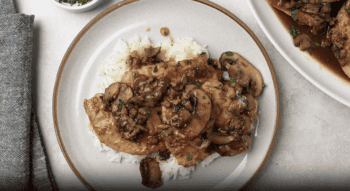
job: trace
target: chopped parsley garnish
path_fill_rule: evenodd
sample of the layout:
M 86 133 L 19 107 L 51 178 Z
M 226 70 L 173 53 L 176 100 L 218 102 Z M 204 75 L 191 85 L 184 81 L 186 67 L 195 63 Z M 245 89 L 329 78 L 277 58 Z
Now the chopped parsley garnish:
M 204 96 L 201 98 L 206 99 L 206 97 Z
M 350 9 L 346 10 L 349 12 L 347 13 L 350 13 Z
M 200 56 L 204 56 L 206 53 L 205 52 L 201 52 Z
M 220 89 L 218 87 L 214 87 L 216 89 Z
M 166 86 L 169 87 L 170 86 L 169 81 L 166 81 Z
M 235 96 L 237 100 L 241 98 L 242 98 L 241 93 L 237 93 L 239 94 L 235 94 L 237 95 Z
M 149 117 L 151 114 L 150 110 L 147 109 L 146 112 Z
M 158 70 L 157 65 L 155 65 L 154 70 L 154 72 L 157 72 Z
M 179 61 L 177 65 L 179 68 L 181 65 Z
M 300 12 L 298 11 L 300 10 L 296 9 L 292 11 L 291 12 L 291 16 L 294 21 L 298 20 L 297 19 L 297 14 Z
M 196 160 L 197 162 L 201 162 L 201 160 L 197 159 Z
M 186 60 L 186 64 L 189 64 L 189 60 Z
M 122 108 L 124 104 L 124 100 L 123 99 L 119 99 L 119 111 L 117 112 L 121 112 L 122 110 Z
M 316 42 L 315 44 L 316 46 L 320 46 L 320 44 Z
M 178 112 L 181 108 L 181 105 L 179 104 L 175 106 L 174 111 L 174 112 Z
M 192 160 L 192 155 L 190 153 L 186 153 L 187 156 L 188 154 L 188 158 L 186 159 L 191 160 Z
M 293 26 L 291 26 L 290 29 L 290 34 L 293 36 L 295 36 L 299 34 L 300 33 L 299 29 L 298 29 Z
M 302 0 L 303 3 L 308 3 L 308 0 Z
M 136 78 L 136 74 L 134 74 L 134 78 Z
M 233 53 L 231 52 L 226 52 L 226 56 L 233 56 Z
M 197 82 L 196 84 L 199 86 L 201 86 L 201 84 Z
M 230 77 L 230 81 L 231 83 L 235 83 L 236 82 L 234 78 L 232 77 Z
M 236 59 L 235 62 L 237 63 L 239 59 Z
M 340 52 L 338 50 L 335 54 L 335 57 L 338 58 L 339 58 L 340 54 Z
M 266 84 L 264 82 L 262 86 L 263 86 L 264 89 L 266 86 Z

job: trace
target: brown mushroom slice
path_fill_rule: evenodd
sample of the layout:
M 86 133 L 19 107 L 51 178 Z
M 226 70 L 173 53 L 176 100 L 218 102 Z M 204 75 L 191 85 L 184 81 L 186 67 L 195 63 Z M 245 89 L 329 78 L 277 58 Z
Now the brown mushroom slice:
M 147 157 L 141 160 L 140 165 L 140 170 L 142 178 L 142 184 L 147 187 L 152 188 L 157 188 L 163 185 L 163 182 L 161 178 L 162 172 L 159 165 L 159 162 L 154 159 L 147 156 Z
M 244 94 L 244 95 L 246 98 L 248 105 L 246 109 L 249 117 L 251 118 L 252 122 L 253 122 L 259 118 L 257 114 L 258 108 L 258 102 L 256 97 L 254 97 L 250 94 Z
M 179 140 L 165 139 L 165 144 L 167 148 L 173 155 L 176 159 L 179 165 L 183 165 L 186 168 L 197 165 L 207 157 L 214 153 L 212 152 L 214 151 L 207 152 L 207 148 L 203 148 L 199 149 L 198 147 L 193 147 L 192 145 L 194 144 L 188 143 L 195 140 L 185 140 L 181 139 Z
M 249 150 L 250 149 L 250 145 L 252 141 L 252 136 L 251 134 L 247 134 L 246 136 L 240 137 L 233 141 L 228 144 L 220 145 L 218 149 L 216 151 L 222 156 L 233 156 L 244 152 Z
M 112 106 L 112 113 L 116 115 L 118 112 L 122 112 L 123 115 L 128 115 L 127 109 L 126 111 L 125 109 L 125 105 L 129 99 L 133 97 L 133 92 L 131 88 L 127 85 L 122 83 L 118 83 L 119 85 L 119 90 L 117 91 L 118 93 L 116 99 L 113 101 Z M 113 88 L 113 90 L 116 90 L 116 88 Z M 118 85 L 113 85 L 116 86 Z M 124 107 L 124 112 L 123 110 Z
M 202 87 L 201 87 L 204 92 L 209 95 L 213 103 L 217 105 L 219 108 L 223 110 L 223 109 L 228 108 L 232 101 L 228 96 L 227 94 L 228 92 L 223 91 L 223 84 L 217 80 L 211 79 L 203 83 Z
M 226 66 L 235 64 L 237 61 L 235 57 L 234 56 L 233 57 L 234 53 L 229 51 L 227 52 L 225 52 L 221 54 L 219 61 L 220 62 L 222 66 L 226 67 Z
M 191 98 L 192 97 L 196 97 L 196 107 L 194 115 L 191 121 L 188 125 L 183 131 L 183 133 L 186 137 L 186 139 L 192 139 L 198 136 L 203 130 L 206 126 L 208 121 L 209 121 L 211 113 L 211 101 L 210 97 L 201 90 L 199 89 L 194 89 L 189 93 Z
M 229 74 L 233 76 L 234 72 L 237 71 L 241 71 L 249 76 L 251 80 L 251 87 L 248 88 L 254 92 L 252 92 L 255 97 L 259 96 L 261 93 L 263 89 L 263 82 L 262 77 L 259 71 L 250 63 L 242 56 L 237 53 L 233 53 L 233 58 L 238 61 L 237 62 L 236 64 L 228 66 L 228 70 Z
M 111 103 L 113 101 L 116 99 L 119 93 L 120 89 L 121 83 L 116 82 L 116 83 L 111 84 L 107 89 L 106 87 L 105 93 L 103 97 L 103 101 L 107 101 Z
M 211 139 L 212 143 L 217 144 L 227 144 L 235 140 L 236 138 L 236 136 L 234 135 L 222 135 L 217 133 L 213 133 L 209 136 L 211 136 Z

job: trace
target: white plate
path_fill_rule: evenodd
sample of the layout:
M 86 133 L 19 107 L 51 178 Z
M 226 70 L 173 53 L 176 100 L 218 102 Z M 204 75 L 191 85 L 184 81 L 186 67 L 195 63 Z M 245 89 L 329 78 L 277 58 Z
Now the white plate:
M 308 80 L 321 90 L 330 96 L 342 103 L 350 107 L 350 84 L 336 76 L 331 72 L 323 67 L 308 55 L 305 53 L 301 52 L 298 48 L 293 45 L 292 40 L 289 33 L 285 29 L 280 22 L 269 5 L 266 0 L 248 0 L 248 4 L 253 13 L 255 18 L 264 32 L 272 43 L 288 62 L 300 73 Z
M 77 36 L 65 54 L 58 72 L 54 91 L 53 104 L 53 116 L 58 140 L 65 158 L 75 173 L 87 187 L 101 190 L 118 188 L 139 190 L 148 189 L 141 184 L 141 178 L 139 170 L 139 164 L 123 163 L 110 163 L 105 153 L 101 153 L 93 145 L 93 141 L 87 130 L 86 115 L 83 106 L 83 100 L 91 97 L 98 91 L 95 87 L 98 77 L 97 64 L 105 59 L 112 51 L 114 46 L 119 38 L 127 40 L 138 34 L 141 38 L 147 35 L 154 44 L 164 40 L 159 31 L 161 27 L 168 27 L 175 38 L 180 37 L 191 37 L 201 45 L 208 45 L 208 49 L 212 57 L 218 58 L 222 52 L 230 50 L 237 52 L 242 55 L 261 71 L 266 87 L 259 99 L 260 105 L 260 119 L 259 126 L 255 132 L 251 151 L 236 156 L 221 158 L 215 161 L 207 168 L 197 167 L 190 180 L 168 182 L 157 190 L 176 189 L 191 190 L 196 189 L 200 190 L 205 189 L 220 188 L 237 189 L 242 187 L 260 171 L 270 152 L 277 132 L 279 116 L 279 93 L 275 73 L 271 63 L 263 47 L 251 31 L 238 19 L 231 13 L 213 3 L 206 1 L 170 0 L 143 0 L 141 1 L 125 1 L 106 10 L 90 22 Z M 147 28 L 152 30 L 146 33 Z

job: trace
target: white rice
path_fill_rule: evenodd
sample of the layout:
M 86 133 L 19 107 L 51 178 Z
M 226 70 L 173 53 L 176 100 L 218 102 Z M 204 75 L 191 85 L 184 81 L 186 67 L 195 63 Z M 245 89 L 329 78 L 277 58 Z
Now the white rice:
M 102 82 L 98 86 L 102 92 L 111 84 L 115 82 L 120 82 L 122 75 L 128 70 L 125 63 L 127 58 L 132 51 L 137 50 L 139 54 L 142 54 L 142 50 L 151 46 L 150 40 L 146 37 L 142 42 L 139 36 L 135 35 L 135 37 L 130 40 L 129 44 L 119 38 L 119 40 L 114 48 L 114 51 L 108 59 L 99 64 L 98 70 L 102 78 Z M 175 58 L 176 62 L 193 58 L 197 55 L 204 51 L 208 53 L 205 49 L 190 38 L 186 38 L 182 39 L 178 39 L 172 44 L 169 39 L 156 46 L 161 46 L 162 50 L 166 50 L 166 61 L 171 58 Z M 160 162 L 160 167 L 162 171 L 162 180 L 165 182 L 173 178 L 173 180 L 181 180 L 190 179 L 191 172 L 195 170 L 195 167 L 186 168 L 178 164 L 175 157 L 172 155 L 166 162 Z M 105 152 L 109 160 L 109 161 L 119 163 L 123 162 L 134 163 L 139 163 L 147 155 L 133 155 L 118 151 L 111 148 L 100 142 L 96 135 L 94 133 L 91 126 L 89 124 L 89 134 L 94 138 L 94 144 L 101 152 Z M 215 153 L 203 160 L 200 164 L 205 167 L 211 163 L 215 159 L 220 157 L 219 153 Z M 157 157 L 156 152 L 150 156 L 153 157 Z

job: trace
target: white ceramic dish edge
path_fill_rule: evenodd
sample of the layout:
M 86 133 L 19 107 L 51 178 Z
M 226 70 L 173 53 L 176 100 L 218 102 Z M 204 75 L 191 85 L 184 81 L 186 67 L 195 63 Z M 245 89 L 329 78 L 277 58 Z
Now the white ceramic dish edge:
M 258 12 L 255 6 L 256 0 L 248 0 L 248 5 L 252 12 L 260 27 L 261 27 L 265 34 L 276 48 L 287 61 L 302 75 L 309 81 L 318 88 L 325 93 L 336 100 L 349 107 L 350 107 L 350 100 L 346 100 L 346 99 L 331 91 L 313 78 L 297 65 L 293 60 L 281 47 L 272 36 L 272 35 L 267 28 L 263 23 L 264 23 L 257 13 Z
M 71 6 L 60 3 L 56 0 L 50 0 L 53 4 L 63 9 L 65 9 L 69 11 L 76 12 L 82 12 L 90 10 L 94 8 L 100 3 L 103 1 L 101 0 L 94 0 L 83 5 L 79 6 Z

